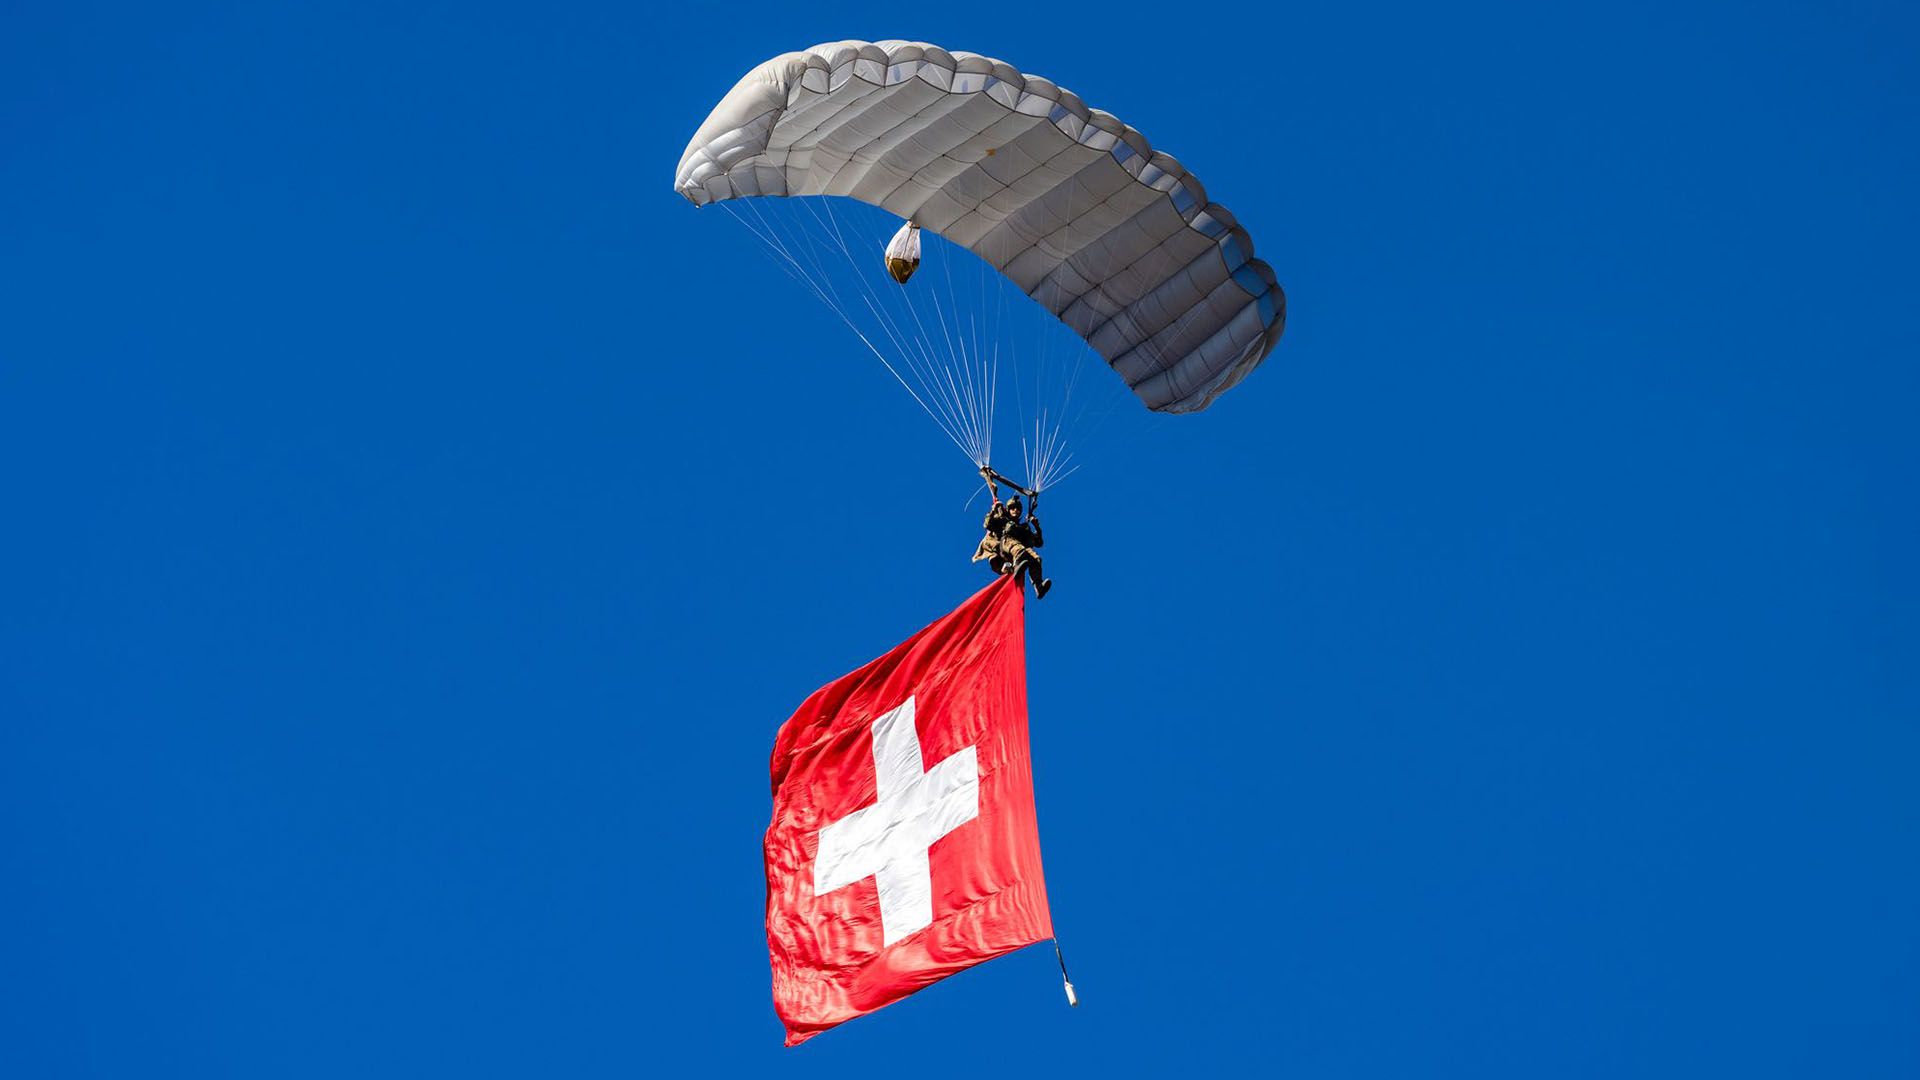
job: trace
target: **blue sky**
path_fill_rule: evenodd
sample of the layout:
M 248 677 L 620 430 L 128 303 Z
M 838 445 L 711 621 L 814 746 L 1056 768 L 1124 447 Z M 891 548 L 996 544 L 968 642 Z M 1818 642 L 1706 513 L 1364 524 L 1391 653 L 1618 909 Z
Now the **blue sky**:
M 1920 842 L 1915 320 L 1916 18 L 1899 4 L 1252 5 L 1172 18 L 1164 5 L 771 8 L 654 15 L 638 4 L 16 4 L 0 26 L 0 444 L 9 510 L 0 634 L 0 1073 L 13 1076 L 669 1075 L 1060 1074 L 1913 1076 L 1920 1072 Z M 979 587 L 969 469 L 894 384 L 722 219 L 673 195 L 670 172 L 692 130 L 738 75 L 768 55 L 830 39 L 893 35 L 988 53 L 1052 78 L 1145 131 L 1240 216 L 1289 291 L 1291 326 L 1275 357 L 1206 415 L 1159 423 L 1049 496 L 1050 598 L 1030 611 L 1030 683 L 1038 801 L 1053 908 L 1085 1004 L 1066 1010 L 1048 952 L 1016 953 L 789 1052 L 768 1001 L 759 852 L 772 733 L 805 693 L 887 648 Z

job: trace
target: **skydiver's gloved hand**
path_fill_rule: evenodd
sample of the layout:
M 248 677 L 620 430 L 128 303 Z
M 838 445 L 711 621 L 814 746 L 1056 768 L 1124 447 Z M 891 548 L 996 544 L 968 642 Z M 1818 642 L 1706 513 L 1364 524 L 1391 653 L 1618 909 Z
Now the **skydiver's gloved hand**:
M 991 501 L 993 505 L 990 510 L 990 514 L 998 511 L 1000 500 L 998 492 L 998 483 L 1001 479 L 990 465 L 982 465 L 978 471 L 984 479 L 989 491 Z

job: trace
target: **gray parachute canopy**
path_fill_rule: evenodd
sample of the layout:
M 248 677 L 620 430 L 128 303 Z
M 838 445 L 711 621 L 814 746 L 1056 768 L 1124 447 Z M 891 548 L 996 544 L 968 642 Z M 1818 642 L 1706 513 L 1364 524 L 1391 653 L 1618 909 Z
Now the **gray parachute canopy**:
M 716 106 L 681 157 L 674 187 L 695 205 L 748 196 L 845 195 L 903 217 L 975 252 L 1084 338 L 1151 409 L 1170 412 L 1198 412 L 1239 381 L 1275 347 L 1285 322 L 1285 297 L 1268 265 L 1253 257 L 1252 239 L 1174 158 L 1153 150 L 1140 133 L 1043 78 L 1023 74 L 998 60 L 921 43 L 844 41 L 780 55 L 750 71 Z

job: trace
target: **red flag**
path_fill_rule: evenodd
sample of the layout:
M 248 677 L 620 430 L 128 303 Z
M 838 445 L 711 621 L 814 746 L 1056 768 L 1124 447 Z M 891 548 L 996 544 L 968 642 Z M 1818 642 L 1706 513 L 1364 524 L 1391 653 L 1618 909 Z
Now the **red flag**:
M 844 1021 L 871 1012 L 959 970 L 1052 936 L 1034 811 L 1027 727 L 1022 586 L 1007 576 L 883 656 L 812 694 L 779 731 L 771 762 L 773 817 L 766 836 L 767 924 L 775 1006 L 792 1046 Z

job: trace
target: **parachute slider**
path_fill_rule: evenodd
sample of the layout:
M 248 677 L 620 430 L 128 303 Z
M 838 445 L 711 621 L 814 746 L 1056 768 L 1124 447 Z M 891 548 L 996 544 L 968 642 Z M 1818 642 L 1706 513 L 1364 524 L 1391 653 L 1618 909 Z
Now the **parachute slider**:
M 896 232 L 885 248 L 885 259 L 887 270 L 897 283 L 904 285 L 918 268 L 921 261 L 921 249 L 920 226 L 909 220 Z

